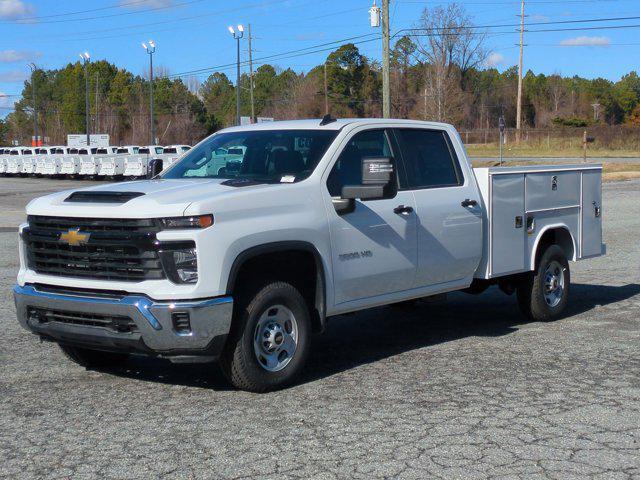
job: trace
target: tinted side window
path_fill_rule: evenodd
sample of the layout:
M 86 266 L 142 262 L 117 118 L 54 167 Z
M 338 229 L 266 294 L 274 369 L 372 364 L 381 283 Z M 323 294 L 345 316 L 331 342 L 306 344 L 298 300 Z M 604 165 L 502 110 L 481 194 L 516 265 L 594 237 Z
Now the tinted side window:
M 407 171 L 407 180 L 401 182 L 403 188 L 429 188 L 462 185 L 463 179 L 457 159 L 448 139 L 446 132 L 433 130 L 404 129 L 395 130 L 400 146 Z
M 392 157 L 392 153 L 384 130 L 370 130 L 356 134 L 350 141 L 343 150 L 335 164 L 327 180 L 327 187 L 331 196 L 336 197 L 341 197 L 342 187 L 346 185 L 358 185 L 362 184 L 362 159 L 372 157 Z

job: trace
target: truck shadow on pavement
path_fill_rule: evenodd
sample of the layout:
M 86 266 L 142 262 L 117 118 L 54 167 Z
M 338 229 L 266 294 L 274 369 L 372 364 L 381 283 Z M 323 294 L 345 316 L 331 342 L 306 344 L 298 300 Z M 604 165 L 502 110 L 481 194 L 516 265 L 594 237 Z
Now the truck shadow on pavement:
M 518 330 L 527 320 L 520 314 L 515 297 L 506 297 L 494 287 L 481 295 L 475 296 L 458 293 L 451 294 L 448 301 L 434 304 L 423 302 L 382 307 L 332 318 L 325 334 L 314 337 L 308 365 L 297 385 L 322 379 L 359 366 L 371 363 L 406 352 L 468 337 L 496 337 L 505 336 Z M 115 375 L 139 380 L 227 391 L 231 388 L 215 364 L 180 365 L 161 359 L 134 357 L 122 368 L 100 370 Z M 640 294 L 640 284 L 617 286 L 582 284 L 572 284 L 571 297 L 568 308 L 560 321 L 611 304 L 625 301 Z

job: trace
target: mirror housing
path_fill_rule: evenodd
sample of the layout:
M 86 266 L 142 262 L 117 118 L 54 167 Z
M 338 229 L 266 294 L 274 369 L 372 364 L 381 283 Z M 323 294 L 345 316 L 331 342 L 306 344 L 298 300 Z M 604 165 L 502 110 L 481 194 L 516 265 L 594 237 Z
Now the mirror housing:
M 149 160 L 147 172 L 147 179 L 151 179 L 155 177 L 161 173 L 163 169 L 163 160 L 158 158 Z
M 371 200 L 387 198 L 388 196 L 387 192 L 393 177 L 394 167 L 390 158 L 384 157 L 378 158 L 362 158 L 362 185 L 349 185 L 343 186 L 341 194 L 341 199 L 353 200 L 357 199 L 364 200 Z

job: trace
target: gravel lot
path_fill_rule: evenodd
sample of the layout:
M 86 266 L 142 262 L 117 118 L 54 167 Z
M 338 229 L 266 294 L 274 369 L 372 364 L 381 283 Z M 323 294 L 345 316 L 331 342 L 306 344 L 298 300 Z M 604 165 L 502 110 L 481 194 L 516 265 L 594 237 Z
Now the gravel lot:
M 0 401 L 0 478 L 58 478 L 356 478 L 640 478 L 640 217 L 640 181 L 605 185 L 605 233 L 609 256 L 572 265 L 574 281 L 569 311 L 564 319 L 548 324 L 523 322 L 514 300 L 492 289 L 478 298 L 454 293 L 446 303 L 400 309 L 387 307 L 333 319 L 326 335 L 317 338 L 303 382 L 283 392 L 259 395 L 230 390 L 214 365 L 178 366 L 165 361 L 136 358 L 119 370 L 87 371 L 65 360 L 54 344 L 41 344 L 16 323 L 11 291 L 17 269 L 15 225 L 21 220 L 23 206 L 29 198 L 77 183 L 44 180 L 0 179 L 0 302 Z

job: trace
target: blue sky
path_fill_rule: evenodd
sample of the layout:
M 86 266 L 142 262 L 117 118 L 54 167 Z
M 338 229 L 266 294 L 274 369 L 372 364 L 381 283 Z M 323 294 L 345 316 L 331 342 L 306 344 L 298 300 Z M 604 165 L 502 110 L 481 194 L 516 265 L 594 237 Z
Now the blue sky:
M 11 95 L 20 94 L 24 80 L 29 74 L 28 62 L 35 62 L 40 68 L 56 68 L 77 60 L 79 52 L 88 51 L 94 59 L 104 59 L 141 75 L 149 62 L 140 42 L 152 39 L 157 43 L 155 62 L 174 74 L 220 65 L 226 65 L 235 61 L 235 45 L 227 29 L 230 24 L 252 24 L 256 59 L 285 52 L 312 47 L 337 40 L 380 32 L 369 27 L 368 10 L 373 0 L 64 0 L 0 0 L 0 22 L 2 34 L 0 45 L 0 94 Z M 533 26 L 529 29 L 572 28 L 577 30 L 560 32 L 530 33 L 526 34 L 525 68 L 538 72 L 618 79 L 624 74 L 639 67 L 640 55 L 640 28 L 585 30 L 585 26 L 624 25 L 640 25 L 640 18 L 634 20 L 585 24 Z M 528 22 L 547 22 L 617 17 L 640 16 L 640 2 L 636 0 L 529 0 L 527 4 Z M 518 0 L 460 0 L 478 25 L 517 24 L 520 5 Z M 494 28 L 488 38 L 489 62 L 501 70 L 516 64 L 518 35 L 514 26 Z M 415 26 L 425 6 L 447 5 L 448 1 L 391 0 L 391 32 Z M 328 52 L 319 51 L 330 46 L 310 48 L 311 54 L 286 56 L 270 63 L 304 72 L 323 61 Z M 382 54 L 380 40 L 358 44 L 361 52 L 378 60 Z M 0 106 L 5 112 L 16 97 L 0 97 Z M 221 69 L 233 77 L 233 66 Z M 209 72 L 203 72 L 198 77 L 203 81 Z

